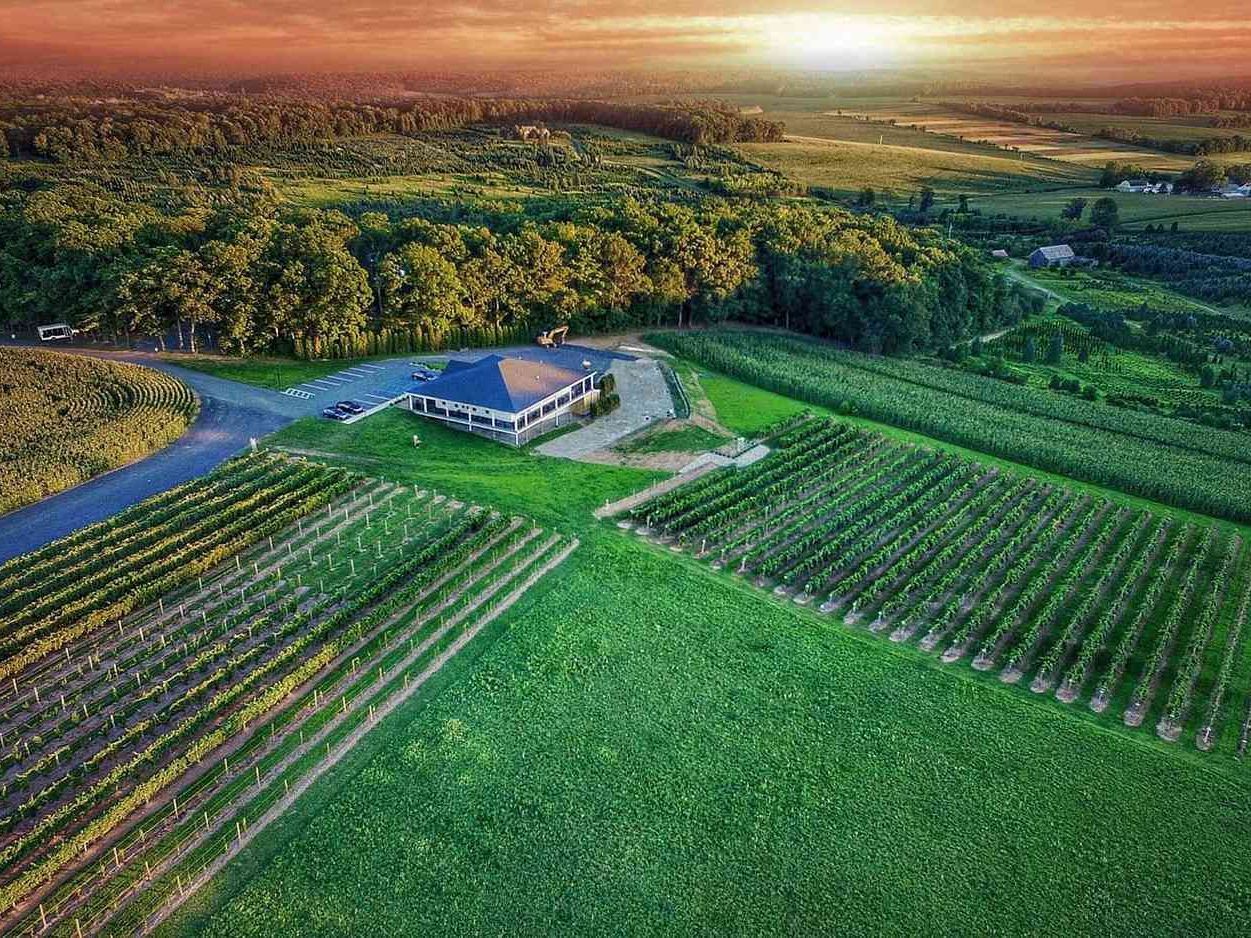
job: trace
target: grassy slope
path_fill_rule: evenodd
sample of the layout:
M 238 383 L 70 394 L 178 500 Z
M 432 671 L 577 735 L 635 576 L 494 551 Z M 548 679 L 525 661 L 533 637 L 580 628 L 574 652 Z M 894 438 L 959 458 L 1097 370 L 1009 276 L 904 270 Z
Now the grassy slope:
M 289 359 L 261 358 L 231 358 L 208 355 L 193 356 L 178 354 L 170 354 L 163 357 L 173 364 L 219 377 L 275 390 L 282 390 L 302 382 L 326 376 L 350 367 L 362 359 L 304 361 Z
M 626 440 L 615 447 L 619 452 L 640 454 L 666 452 L 700 452 L 715 449 L 727 442 L 725 438 L 696 425 L 684 425 L 674 429 L 660 427 L 643 435 Z
M 505 617 L 496 641 L 442 693 L 416 701 L 370 736 L 351 769 L 319 785 L 285 826 L 263 835 L 198 904 L 170 932 L 222 935 L 442 933 L 810 933 L 835 927 L 860 932 L 1050 932 L 1136 934 L 1143 920 L 1172 933 L 1214 934 L 1240 927 L 1251 907 L 1250 866 L 1239 833 L 1251 819 L 1246 782 L 1236 764 L 1101 728 L 1092 718 L 1029 699 L 964 670 L 947 672 L 921 654 L 841 629 L 726 577 L 588 520 L 591 507 L 646 481 L 642 473 L 548 460 L 426 426 L 420 450 L 406 446 L 410 417 L 392 412 L 351 428 L 304 422 L 279 436 L 296 449 L 334 451 L 358 467 L 436 486 L 580 531 L 585 545 L 530 604 Z M 799 404 L 711 376 L 703 384 L 728 426 L 745 431 Z
M 1045 185 L 1084 185 L 1094 179 L 1090 172 L 1067 164 L 1019 158 L 1005 154 L 1001 156 L 951 152 L 937 149 L 805 139 L 776 144 L 766 143 L 740 144 L 738 149 L 750 159 L 777 170 L 805 184 L 825 187 L 840 193 L 852 194 L 867 186 L 905 200 L 909 193 L 928 183 L 940 194 L 985 194 L 1011 190 L 1033 189 Z

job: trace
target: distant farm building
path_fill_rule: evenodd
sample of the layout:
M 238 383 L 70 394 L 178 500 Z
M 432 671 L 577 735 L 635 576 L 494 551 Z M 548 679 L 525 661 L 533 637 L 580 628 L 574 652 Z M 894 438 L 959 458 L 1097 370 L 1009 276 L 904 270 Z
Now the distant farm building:
M 1125 193 L 1166 194 L 1171 194 L 1174 188 L 1172 183 L 1166 181 L 1152 182 L 1146 179 L 1133 179 L 1123 181 L 1116 186 L 1114 190 Z
M 1068 244 L 1039 247 L 1029 255 L 1028 261 L 1030 268 L 1057 267 L 1062 267 L 1074 264 L 1077 259 L 1074 251 Z
M 518 125 L 514 128 L 517 138 L 523 141 L 545 142 L 550 139 L 551 133 L 548 128 L 534 125 Z
M 1251 198 L 1251 183 L 1241 184 L 1227 183 L 1221 188 L 1220 193 L 1221 197 L 1229 199 L 1240 198 Z
M 491 355 L 474 362 L 451 360 L 442 376 L 414 388 L 407 393 L 407 405 L 411 411 L 453 427 L 517 446 L 573 420 L 575 414 L 584 413 L 599 393 L 594 386 L 595 371 L 579 372 L 542 362 Z
M 990 256 L 994 259 L 999 260 L 1004 260 L 1009 259 L 1009 253 L 1003 249 L 995 249 L 990 252 Z

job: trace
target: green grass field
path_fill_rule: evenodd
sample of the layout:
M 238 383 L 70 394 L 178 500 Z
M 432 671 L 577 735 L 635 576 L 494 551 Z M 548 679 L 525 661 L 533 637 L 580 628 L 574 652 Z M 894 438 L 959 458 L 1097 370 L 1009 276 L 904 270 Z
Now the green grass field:
M 681 425 L 675 428 L 660 427 L 646 432 L 642 435 L 625 440 L 614 448 L 621 452 L 635 454 L 659 453 L 661 452 L 698 453 L 714 449 L 726 443 L 726 438 L 713 433 L 697 425 Z
M 350 367 L 356 362 L 368 359 L 347 359 L 306 361 L 260 357 L 242 359 L 208 355 L 196 356 L 170 353 L 161 357 L 171 364 L 219 377 L 275 390 L 282 390 L 300 383 L 329 375 Z
M 970 205 L 986 214 L 1004 214 L 1025 218 L 1058 219 L 1062 208 L 1071 199 L 1080 197 L 1092 202 L 1101 197 L 1112 197 L 1117 204 L 1122 226 L 1128 230 L 1142 229 L 1149 223 L 1156 225 L 1171 225 L 1175 220 L 1182 231 L 1234 231 L 1251 230 L 1251 200 L 1227 200 L 1186 196 L 1166 196 L 1135 193 L 1118 193 L 1091 187 L 1026 193 L 1010 192 L 982 194 L 972 200 Z M 940 207 L 954 207 L 954 199 L 950 203 Z
M 413 418 L 395 411 L 348 428 L 306 421 L 278 435 L 276 442 L 398 479 L 419 482 L 577 531 L 585 544 L 545 587 L 508 615 L 440 693 L 419 697 L 368 737 L 343 770 L 323 779 L 287 820 L 266 832 L 164 930 L 166 934 L 246 935 L 542 932 L 546 934 L 975 933 L 1065 933 L 1139 934 L 1144 920 L 1163 933 L 1199 935 L 1237 932 L 1251 907 L 1250 866 L 1239 832 L 1251 821 L 1250 791 L 1240 765 L 1112 730 L 1053 701 L 1028 700 L 969 670 L 949 671 L 914 650 L 876 641 L 590 519 L 596 504 L 635 490 L 653 475 L 549 459 L 422 424 L 423 447 L 406 446 Z M 707 374 L 701 382 L 724 424 L 743 433 L 801 404 Z
M 883 196 L 904 201 L 923 185 L 930 185 L 938 193 L 953 198 L 958 194 L 987 194 L 1008 191 L 1016 193 L 1041 187 L 1089 184 L 1095 178 L 1089 170 L 1053 161 L 1046 162 L 1008 155 L 997 156 L 919 148 L 822 140 L 814 138 L 795 138 L 779 144 L 766 143 L 740 144 L 738 149 L 750 159 L 781 172 L 803 184 L 822 187 L 843 195 L 852 195 L 869 186 Z

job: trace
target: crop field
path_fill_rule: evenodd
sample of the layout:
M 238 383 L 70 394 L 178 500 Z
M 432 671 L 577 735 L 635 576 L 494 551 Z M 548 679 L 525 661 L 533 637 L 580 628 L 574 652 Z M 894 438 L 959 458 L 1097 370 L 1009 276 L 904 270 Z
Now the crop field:
M 0 513 L 25 505 L 146 455 L 176 440 L 194 419 L 199 405 L 192 391 L 176 379 L 160 372 L 131 365 L 31 349 L 0 347 L 0 484 Z
M 1096 168 L 1109 161 L 1133 162 L 1151 170 L 1176 171 L 1187 168 L 1194 160 L 1187 157 L 1078 134 L 964 113 L 938 104 L 904 102 L 859 110 L 854 115 L 870 122 L 901 125 L 934 134 L 987 143 L 1001 148 Z
M 0 567 L 5 650 L 0 708 L 0 927 L 11 934 L 131 934 L 164 918 L 348 751 L 376 722 L 415 693 L 487 625 L 576 547 L 577 541 L 490 509 L 458 502 L 423 488 L 374 481 L 349 470 L 261 452 Z
M 781 335 L 750 332 L 720 331 L 695 334 L 663 333 L 648 337 L 653 344 L 720 372 L 793 398 L 906 429 L 988 454 L 1179 507 L 1237 521 L 1251 521 L 1251 456 L 1244 434 L 1202 427 L 1179 419 L 1141 413 L 1057 395 L 1039 388 L 1021 387 L 928 363 L 854 353 Z
M 1097 716 L 1082 701 L 1069 706 L 1000 684 L 996 672 L 948 665 L 910 643 L 895 643 L 764 590 L 692 556 L 658 548 L 591 518 L 591 510 L 658 480 L 651 473 L 544 458 L 432 425 L 416 450 L 407 442 L 412 420 L 396 410 L 350 427 L 303 421 L 280 433 L 273 442 L 412 485 L 431 485 L 577 532 L 582 544 L 556 575 L 540 584 L 451 665 L 455 678 L 382 721 L 335 772 L 321 777 L 281 823 L 269 826 L 158 933 L 236 938 L 294 933 L 591 935 L 821 933 L 834 913 L 849 931 L 924 934 L 940 919 L 970 933 L 1028 934 L 1041 922 L 1070 934 L 1134 935 L 1145 915 L 1168 931 L 1193 935 L 1235 931 L 1251 905 L 1244 831 L 1251 812 L 1244 766 L 1233 758 L 1242 717 L 1232 696 L 1223 707 L 1215 754 L 1161 741 L 1148 730 L 1122 731 L 1119 702 Z M 739 432 L 767 432 L 759 420 L 804 406 L 718 376 L 701 377 L 723 423 Z
M 869 186 L 885 196 L 904 199 L 925 184 L 933 187 L 936 193 L 953 197 L 958 194 L 982 195 L 1006 191 L 1020 192 L 1046 186 L 1088 185 L 1092 176 L 1059 163 L 1023 160 L 1011 154 L 971 153 L 871 143 L 858 143 L 812 137 L 789 136 L 784 143 L 751 143 L 738 145 L 737 149 L 754 161 L 805 184 L 820 187 L 842 195 L 852 195 Z
M 1164 739 L 1177 740 L 1185 731 L 1201 749 L 1211 749 L 1225 720 L 1243 721 L 1238 753 L 1246 747 L 1251 681 L 1241 643 L 1251 601 L 1251 553 L 1234 528 L 1185 524 L 1072 490 L 993 470 L 970 460 L 899 443 L 834 420 L 802 420 L 773 439 L 778 452 L 744 470 L 718 470 L 631 510 L 638 532 L 683 549 L 800 603 L 940 655 L 945 663 L 970 658 L 974 667 L 1070 703 L 1084 698 L 1097 713 L 1113 708 L 1130 727 L 1149 722 Z

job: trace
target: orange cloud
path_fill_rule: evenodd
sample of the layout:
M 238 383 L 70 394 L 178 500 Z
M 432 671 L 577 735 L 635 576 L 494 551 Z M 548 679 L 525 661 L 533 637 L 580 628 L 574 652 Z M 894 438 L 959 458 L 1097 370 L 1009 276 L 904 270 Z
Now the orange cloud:
M 1243 4 L 1217 0 L 1182 10 L 1161 0 L 1115 0 L 1092 19 L 1087 0 L 1058 0 L 1043 7 L 1020 0 L 880 0 L 872 6 L 797 0 L 723 0 L 709 16 L 707 0 L 592 0 L 576 4 L 551 0 L 429 0 L 410 3 L 373 0 L 13 0 L 0 0 L 0 61 L 123 68 L 214 68 L 257 72 L 315 68 L 372 71 L 389 68 L 430 69 L 478 66 L 581 67 L 663 66 L 696 68 L 724 63 L 825 68 L 925 67 L 1002 68 L 1029 63 L 1059 72 L 1075 69 L 1068 79 L 1119 72 L 1149 78 L 1234 70 L 1251 54 L 1251 31 Z M 1036 75 L 1008 76 L 1023 81 Z

